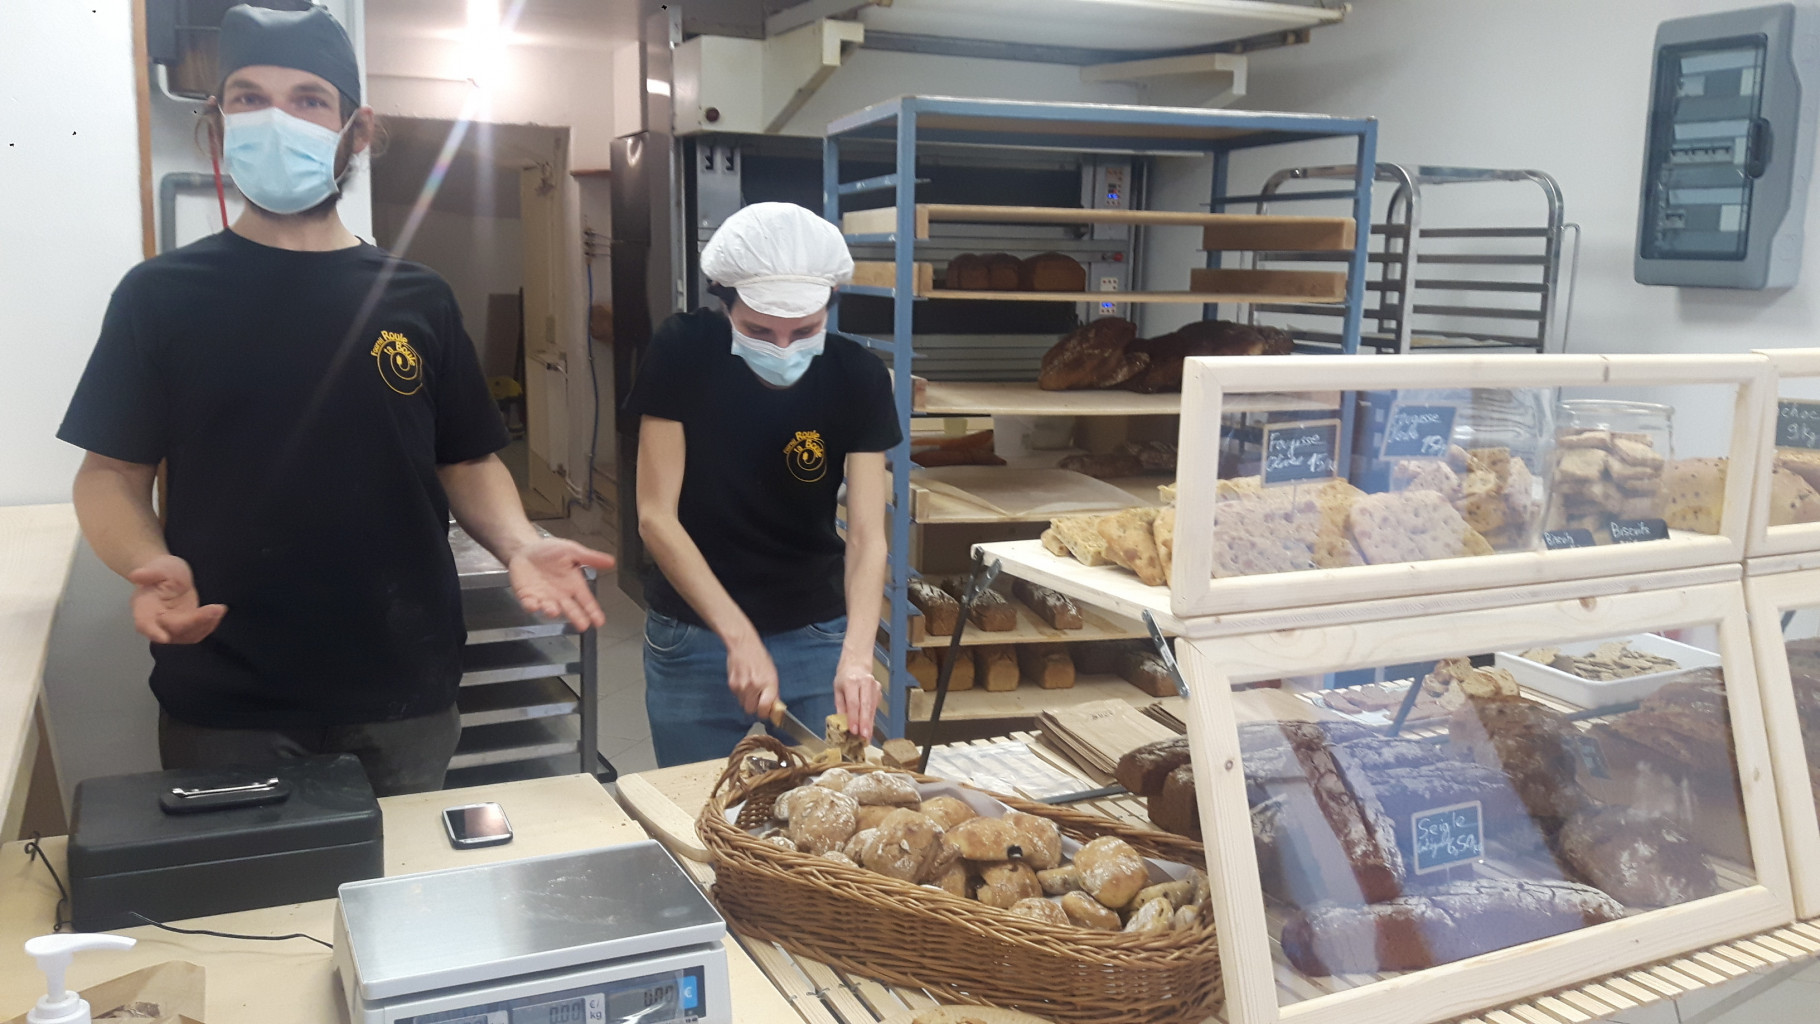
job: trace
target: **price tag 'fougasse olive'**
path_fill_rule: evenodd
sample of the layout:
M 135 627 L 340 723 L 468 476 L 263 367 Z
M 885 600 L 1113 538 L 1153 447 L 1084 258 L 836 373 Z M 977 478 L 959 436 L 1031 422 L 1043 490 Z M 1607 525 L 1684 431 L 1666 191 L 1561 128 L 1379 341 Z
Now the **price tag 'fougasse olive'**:
M 1261 471 L 1264 486 L 1294 482 L 1330 479 L 1336 475 L 1340 430 L 1339 420 L 1274 424 L 1265 427 Z
M 1399 405 L 1391 407 L 1382 446 L 1382 457 L 1388 458 L 1418 459 L 1423 458 L 1444 458 L 1448 453 L 1458 407 L 1450 405 Z

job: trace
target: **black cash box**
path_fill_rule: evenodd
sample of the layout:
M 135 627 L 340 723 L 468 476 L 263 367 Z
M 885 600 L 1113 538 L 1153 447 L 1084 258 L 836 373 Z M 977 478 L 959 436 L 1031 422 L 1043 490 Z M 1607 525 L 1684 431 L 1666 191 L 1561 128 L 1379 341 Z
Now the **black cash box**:
M 67 858 L 71 881 L 71 914 L 76 930 L 101 931 L 144 924 L 132 912 L 162 922 L 336 897 L 339 884 L 384 875 L 381 811 L 358 758 L 344 754 L 249 768 L 179 770 L 86 779 L 76 787 Z

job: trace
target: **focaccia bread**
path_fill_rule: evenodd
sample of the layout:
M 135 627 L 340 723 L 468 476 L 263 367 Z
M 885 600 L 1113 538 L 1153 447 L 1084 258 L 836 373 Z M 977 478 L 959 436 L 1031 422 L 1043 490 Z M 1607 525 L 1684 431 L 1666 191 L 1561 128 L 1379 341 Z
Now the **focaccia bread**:
M 1153 524 L 1153 536 L 1165 583 L 1172 583 L 1172 572 L 1173 544 L 1177 512 L 1174 505 L 1160 510 Z
M 1781 526 L 1820 521 L 1820 493 L 1801 476 L 1777 465 L 1772 472 L 1768 526 Z
M 1155 508 L 1134 508 L 1102 518 L 1096 525 L 1105 544 L 1105 553 L 1109 560 L 1134 572 L 1144 584 L 1153 586 L 1165 584 L 1166 578 L 1154 538 L 1153 527 L 1160 510 Z
M 903 881 L 916 883 L 924 878 L 939 848 L 943 831 L 933 820 L 915 811 L 900 808 L 891 812 L 877 828 L 869 841 L 863 844 L 855 860 L 865 868 Z
M 1349 512 L 1363 493 L 1345 481 L 1336 480 L 1319 483 L 1262 488 L 1254 477 L 1220 481 L 1215 511 L 1214 576 L 1225 577 L 1365 564 L 1348 531 Z
M 1723 458 L 1689 458 L 1668 463 L 1662 478 L 1663 516 L 1670 528 L 1714 535 L 1720 531 L 1728 460 Z
M 1097 515 L 1059 516 L 1051 521 L 1051 528 L 1071 555 L 1083 565 L 1091 567 L 1111 564 L 1111 559 L 1107 553 L 1107 542 L 1099 530 L 1099 520 L 1105 517 Z
M 1493 553 L 1490 547 L 1441 494 L 1427 491 L 1408 491 L 1360 496 L 1352 503 L 1349 520 L 1352 537 L 1368 564 L 1420 561 Z

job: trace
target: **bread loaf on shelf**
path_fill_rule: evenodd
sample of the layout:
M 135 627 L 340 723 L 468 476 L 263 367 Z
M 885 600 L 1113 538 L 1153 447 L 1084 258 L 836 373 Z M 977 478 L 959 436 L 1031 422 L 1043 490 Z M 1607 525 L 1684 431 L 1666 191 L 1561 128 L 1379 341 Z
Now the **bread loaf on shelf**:
M 1137 649 L 1128 651 L 1121 656 L 1117 673 L 1133 686 L 1154 697 L 1176 696 L 1177 690 L 1172 676 L 1163 660 L 1153 651 Z
M 1638 907 L 1667 907 L 1710 896 L 1719 891 L 1716 875 L 1701 846 L 1668 820 L 1616 807 L 1575 817 L 1561 830 L 1558 857 L 1574 878 L 1601 889 L 1623 904 Z
M 990 275 L 984 258 L 978 254 L 964 253 L 956 256 L 949 261 L 946 272 L 945 287 L 950 290 L 969 290 L 982 291 L 989 290 L 991 285 Z
M 1015 611 L 1003 595 L 995 590 L 988 588 L 980 592 L 969 607 L 969 621 L 975 628 L 989 632 L 1001 632 L 1014 630 L 1018 622 Z M 944 581 L 943 587 L 957 602 L 964 594 L 968 582 L 965 578 L 955 577 Z
M 1286 355 L 1292 351 L 1292 338 L 1282 329 L 1215 320 L 1191 322 L 1174 332 L 1151 339 L 1140 339 L 1132 344 L 1131 351 L 1148 355 L 1149 363 L 1145 370 L 1124 383 L 1126 388 L 1143 393 L 1179 392 L 1182 387 L 1185 357 L 1194 356 Z
M 1078 606 L 1068 597 L 1056 591 L 1022 578 L 1016 578 L 1012 583 L 1013 595 L 1028 607 L 1041 619 L 1053 628 L 1061 630 L 1077 630 L 1084 628 L 1084 621 Z
M 1172 771 L 1190 761 L 1189 745 L 1186 735 L 1154 742 L 1133 749 L 1121 756 L 1115 769 L 1115 779 L 1135 796 L 1151 796 L 1161 792 L 1164 782 Z
M 1419 970 L 1624 917 L 1623 907 L 1601 890 L 1573 882 L 1482 879 L 1446 884 L 1428 892 L 1361 906 L 1327 902 L 1292 913 L 1282 928 L 1282 949 L 1291 965 L 1307 976 L 1330 976 L 1334 974 Z
M 975 685 L 975 662 L 970 648 L 962 647 L 953 657 L 953 667 L 950 677 L 949 692 L 958 692 L 973 689 Z M 933 649 L 937 671 L 950 661 L 950 648 L 943 647 Z M 932 691 L 936 689 L 936 684 L 932 683 L 928 688 Z
M 1020 678 L 1020 669 L 1014 647 L 1010 645 L 986 645 L 972 648 L 975 656 L 976 677 L 988 692 L 1003 692 L 1017 689 Z
M 1159 829 L 1198 840 L 1202 838 L 1195 787 L 1195 775 L 1192 763 L 1183 763 L 1166 776 L 1159 791 L 1147 799 L 1148 820 Z
M 959 606 L 956 598 L 935 584 L 919 577 L 908 581 L 908 599 L 923 615 L 925 634 L 932 636 L 947 636 L 952 634 L 958 622 Z
M 994 253 L 983 257 L 989 279 L 989 291 L 1008 292 L 1020 290 L 1023 273 L 1023 261 L 1008 253 Z
M 1016 647 L 1018 664 L 1024 681 L 1044 689 L 1068 689 L 1074 687 L 1076 676 L 1075 668 L 1066 644 L 1023 644 Z
M 1087 292 L 1087 276 L 1085 268 L 1076 260 L 1064 254 L 1052 251 L 1032 256 L 1021 262 L 1020 289 L 1027 291 L 1068 292 Z
M 922 690 L 933 692 L 937 687 L 938 662 L 933 652 L 923 648 L 913 648 L 906 653 L 906 669 L 917 682 Z
M 1039 389 L 1048 390 L 1094 389 L 1116 387 L 1143 371 L 1148 365 L 1148 355 L 1127 352 L 1127 348 L 1136 337 L 1136 327 L 1130 321 L 1115 317 L 1106 317 L 1092 321 L 1065 336 L 1043 356 L 1038 378 Z

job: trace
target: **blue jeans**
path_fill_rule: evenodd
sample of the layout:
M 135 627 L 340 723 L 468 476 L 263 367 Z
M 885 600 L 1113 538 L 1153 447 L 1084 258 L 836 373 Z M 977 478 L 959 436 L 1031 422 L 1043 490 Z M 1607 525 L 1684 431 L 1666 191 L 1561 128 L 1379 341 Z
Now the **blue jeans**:
M 644 633 L 645 700 L 656 759 L 660 767 L 714 760 L 725 760 L 758 719 L 745 713 L 728 687 L 726 648 L 715 632 L 650 610 Z M 835 707 L 833 683 L 845 637 L 846 617 L 841 617 L 762 637 L 778 672 L 780 700 L 809 728 L 819 731 Z M 792 742 L 766 722 L 767 731 L 786 742 Z

